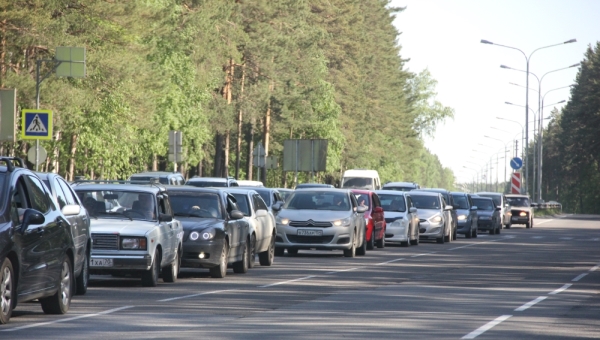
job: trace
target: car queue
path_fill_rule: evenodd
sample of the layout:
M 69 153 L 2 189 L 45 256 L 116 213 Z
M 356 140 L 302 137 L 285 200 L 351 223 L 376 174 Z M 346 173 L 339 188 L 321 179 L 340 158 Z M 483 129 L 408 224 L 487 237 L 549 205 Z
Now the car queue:
M 455 240 L 457 233 L 473 238 L 481 231 L 497 234 L 506 220 L 502 218 L 506 210 L 508 225 L 522 223 L 528 228 L 533 227 L 533 214 L 526 197 L 500 196 L 504 206 L 499 206 L 491 193 L 472 194 L 447 191 L 443 189 L 421 189 L 416 183 L 398 182 L 382 189 L 376 170 L 368 170 L 366 178 L 361 178 L 361 169 L 345 174 L 346 188 L 310 184 L 296 190 L 268 188 L 259 185 L 241 186 L 233 179 L 194 177 L 184 184 L 179 177 L 166 172 L 146 173 L 126 181 L 114 180 L 77 181 L 70 184 L 56 174 L 35 173 L 24 168 L 22 159 L 1 157 L 0 162 L 0 265 L 0 324 L 8 322 L 17 303 L 39 299 L 44 313 L 61 314 L 67 313 L 73 293 L 86 294 L 90 274 L 138 278 L 142 286 L 155 287 L 161 278 L 164 283 L 176 283 L 181 268 L 207 269 L 213 278 L 224 278 L 229 268 L 242 275 L 255 266 L 257 257 L 261 266 L 271 266 L 276 256 L 296 256 L 299 251 L 322 250 L 341 251 L 344 257 L 364 256 L 369 251 L 393 242 L 405 247 L 419 245 L 420 241 L 431 240 L 441 244 Z M 55 252 L 32 257 L 31 247 L 57 236 Z M 51 259 L 56 265 L 44 267 L 45 273 L 27 274 L 29 270 Z

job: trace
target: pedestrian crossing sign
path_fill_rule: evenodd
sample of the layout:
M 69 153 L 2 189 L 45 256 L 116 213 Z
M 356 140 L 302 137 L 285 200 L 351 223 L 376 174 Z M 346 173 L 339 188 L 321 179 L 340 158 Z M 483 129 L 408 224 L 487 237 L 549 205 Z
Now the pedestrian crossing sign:
M 21 117 L 21 139 L 31 139 L 52 140 L 52 110 L 45 110 L 23 109 Z

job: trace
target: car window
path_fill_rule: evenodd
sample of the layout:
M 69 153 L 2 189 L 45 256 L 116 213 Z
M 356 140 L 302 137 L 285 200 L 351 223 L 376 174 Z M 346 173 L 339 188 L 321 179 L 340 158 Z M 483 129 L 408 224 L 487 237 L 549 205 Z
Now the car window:
M 438 197 L 434 196 L 423 196 L 419 195 L 411 194 L 411 197 L 416 208 L 419 209 L 441 209 L 440 205 L 440 201 Z
M 462 195 L 452 195 L 454 200 L 454 203 L 459 206 L 459 209 L 469 209 L 469 204 L 466 196 Z
M 211 193 L 180 192 L 176 191 L 169 191 L 169 199 L 172 212 L 175 216 L 195 217 L 204 218 L 222 218 L 223 214 L 221 209 L 220 198 L 217 194 Z
M 271 201 L 270 193 L 269 191 L 265 191 L 261 190 L 262 191 L 258 191 L 259 194 L 264 201 L 267 205 L 271 205 L 272 204 Z
M 301 190 L 293 193 L 288 199 L 284 206 L 285 209 L 304 210 L 326 210 L 345 211 L 350 209 L 352 202 L 349 201 L 349 196 L 342 192 L 323 192 L 317 191 Z
M 484 199 L 480 199 L 474 198 L 473 201 L 474 205 L 477 206 L 478 210 L 485 210 L 489 211 L 494 210 L 494 208 L 493 201 L 488 200 Z
M 29 193 L 30 193 L 31 207 L 45 214 L 50 210 L 51 204 L 51 200 L 49 195 L 41 181 L 37 177 L 29 176 L 24 176 L 27 188 Z
M 370 198 L 368 194 L 354 194 L 359 206 L 364 206 L 368 208 L 369 207 L 372 205 Z
M 26 208 L 30 208 L 28 201 L 27 191 L 22 178 L 19 178 L 16 183 L 15 189 L 14 193 L 11 198 L 11 218 L 15 226 L 21 225 L 23 215 Z
M 525 197 L 508 197 L 507 200 L 510 206 L 517 207 L 530 207 L 530 205 L 529 198 Z
M 68 204 L 65 193 L 64 192 L 58 183 L 57 179 L 54 180 L 54 185 L 57 203 L 59 204 L 59 208 L 61 209 L 66 205 Z
M 185 184 L 197 187 L 227 187 L 226 182 L 222 181 L 189 181 Z
M 79 205 L 79 203 L 75 195 L 70 187 L 64 180 L 57 178 L 55 180 L 56 182 L 60 187 L 65 196 L 66 202 L 67 204 L 72 205 Z
M 233 196 L 228 196 L 227 199 L 227 211 L 229 214 L 234 210 L 240 210 L 238 206 L 235 201 L 235 198 L 231 197 Z
M 379 197 L 381 201 L 381 205 L 385 212 L 386 211 L 402 212 L 406 211 L 406 204 L 404 196 L 400 195 L 384 194 L 380 194 Z
M 268 210 L 268 208 L 266 204 L 263 199 L 262 195 L 256 194 L 255 194 L 253 198 L 254 198 L 254 203 L 256 210 Z
M 249 200 L 247 194 L 237 193 L 233 193 L 231 194 L 235 197 L 238 209 L 245 215 L 243 216 L 251 216 L 251 208 Z

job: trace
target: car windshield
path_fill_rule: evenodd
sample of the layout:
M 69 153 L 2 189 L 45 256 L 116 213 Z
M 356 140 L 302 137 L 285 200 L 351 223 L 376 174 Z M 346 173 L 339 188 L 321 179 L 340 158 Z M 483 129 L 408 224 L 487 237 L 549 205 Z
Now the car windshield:
M 469 209 L 468 201 L 466 196 L 462 195 L 453 195 L 454 203 L 457 204 L 459 209 Z
M 364 206 L 368 208 L 371 204 L 370 202 L 370 198 L 368 194 L 354 194 L 359 205 L 360 206 Z
M 216 181 L 189 181 L 185 184 L 188 185 L 189 185 L 197 187 L 226 187 L 226 183 L 223 181 L 224 182 Z
M 131 191 L 118 191 L 112 190 L 108 191 L 98 190 L 95 191 L 91 190 L 88 191 L 78 190 L 77 195 L 91 216 L 99 218 L 113 218 L 120 219 L 125 218 L 133 220 L 157 220 L 156 201 L 154 194 Z
M 284 206 L 283 209 L 304 210 L 328 210 L 343 211 L 350 210 L 350 205 L 349 198 L 344 192 L 318 192 L 302 190 L 294 192 Z
M 293 192 L 294 191 L 280 191 L 280 194 L 283 200 L 286 201 L 287 201 L 289 197 L 290 197 Z
M 405 212 L 406 210 L 406 205 L 405 200 L 403 195 L 380 194 L 379 197 L 384 211 Z
M 232 194 L 235 198 L 237 202 L 238 209 L 245 215 L 243 216 L 251 216 L 250 207 L 250 205 L 248 197 L 246 194 L 236 193 L 232 193 Z
M 517 207 L 530 207 L 530 203 L 529 198 L 525 197 L 507 197 L 507 200 L 510 206 Z
M 438 210 L 442 207 L 440 207 L 440 202 L 438 198 L 439 197 L 433 196 L 417 195 L 411 194 L 411 197 L 413 201 L 413 203 L 417 209 L 433 209 Z
M 182 192 L 173 191 L 169 190 L 169 196 L 172 208 L 174 212 L 175 216 L 206 218 L 217 218 L 222 216 L 221 207 L 219 203 L 219 195 L 212 193 L 204 193 Z
M 477 208 L 479 210 L 483 210 L 490 211 L 494 210 L 494 206 L 493 201 L 491 201 L 487 199 L 481 199 L 473 198 L 473 203 Z
M 373 178 L 352 177 L 350 178 L 345 178 L 342 187 L 347 188 L 373 188 Z
M 158 178 L 160 184 L 169 184 L 168 179 L 167 177 L 149 176 L 132 176 L 130 179 L 130 181 L 137 182 L 149 183 L 151 179 L 156 178 Z
M 500 196 L 498 195 L 490 195 L 480 194 L 480 196 L 491 198 L 496 206 L 500 206 L 501 204 Z
M 271 205 L 271 196 L 269 191 L 264 191 L 260 190 L 262 191 L 257 191 L 259 194 L 263 199 L 269 208 Z

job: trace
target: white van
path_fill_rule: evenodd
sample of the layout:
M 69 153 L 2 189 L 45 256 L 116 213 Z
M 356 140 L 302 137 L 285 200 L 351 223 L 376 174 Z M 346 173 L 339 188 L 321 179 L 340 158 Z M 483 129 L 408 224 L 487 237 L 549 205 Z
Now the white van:
M 343 175 L 341 188 L 367 189 L 370 190 L 381 190 L 381 184 L 379 176 L 377 170 L 352 169 L 350 170 L 346 170 Z

